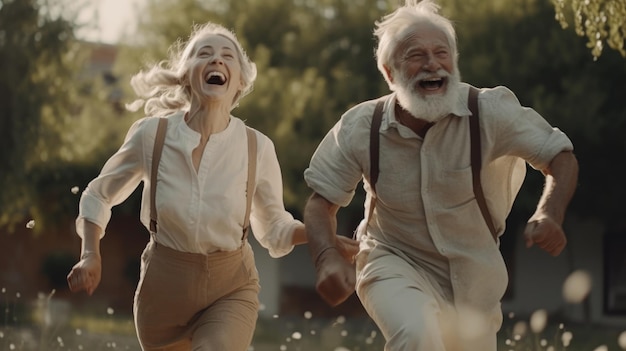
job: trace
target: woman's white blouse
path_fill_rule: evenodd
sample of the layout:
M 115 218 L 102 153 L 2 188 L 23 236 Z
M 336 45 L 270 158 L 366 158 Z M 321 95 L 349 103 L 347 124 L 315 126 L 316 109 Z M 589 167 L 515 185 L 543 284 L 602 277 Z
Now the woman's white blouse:
M 189 128 L 183 118 L 184 111 L 168 116 L 168 126 L 157 178 L 156 204 L 158 219 L 158 227 L 155 240 L 161 244 L 180 251 L 205 254 L 217 251 L 229 251 L 237 249 L 241 244 L 246 203 L 246 187 L 248 160 L 246 126 L 242 120 L 231 116 L 228 127 L 222 132 L 212 135 L 206 145 L 197 173 L 193 167 L 191 155 L 200 140 L 200 134 Z M 82 237 L 83 221 L 87 220 L 105 229 L 111 217 L 111 208 L 127 199 L 142 181 L 144 182 L 140 219 L 144 226 L 149 230 L 150 214 L 150 176 L 153 148 L 159 118 L 147 117 L 139 120 L 131 126 L 122 146 L 105 164 L 98 177 L 91 181 L 82 194 L 76 226 L 78 234 Z M 285 255 L 293 249 L 292 239 L 295 227 L 302 224 L 284 209 L 282 176 L 273 143 L 267 136 L 255 130 L 257 137 L 257 158 L 256 187 L 253 198 L 250 221 L 253 234 L 260 244 L 269 250 L 270 256 L 277 257 Z

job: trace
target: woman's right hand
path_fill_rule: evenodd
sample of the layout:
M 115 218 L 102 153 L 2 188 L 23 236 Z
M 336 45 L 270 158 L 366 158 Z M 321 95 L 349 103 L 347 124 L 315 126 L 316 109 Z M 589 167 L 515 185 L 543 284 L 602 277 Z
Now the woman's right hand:
M 67 277 L 69 287 L 72 292 L 86 291 L 88 295 L 92 295 L 99 284 L 101 279 L 101 258 L 99 254 L 94 252 L 89 252 L 82 255 L 80 261 L 76 264 L 74 266 Z

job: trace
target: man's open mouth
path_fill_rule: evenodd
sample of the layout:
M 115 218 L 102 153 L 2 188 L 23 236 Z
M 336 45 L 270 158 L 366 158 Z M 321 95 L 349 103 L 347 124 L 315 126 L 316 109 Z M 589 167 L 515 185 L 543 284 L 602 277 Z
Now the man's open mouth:
M 431 78 L 420 80 L 418 84 L 422 89 L 432 91 L 440 89 L 444 84 L 445 82 L 445 78 L 439 77 L 435 78 Z

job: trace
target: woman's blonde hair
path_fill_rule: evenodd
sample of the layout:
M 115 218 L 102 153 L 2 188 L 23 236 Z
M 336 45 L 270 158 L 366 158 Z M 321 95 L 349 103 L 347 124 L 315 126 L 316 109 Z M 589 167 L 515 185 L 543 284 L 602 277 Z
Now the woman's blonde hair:
M 144 104 L 144 112 L 149 116 L 162 116 L 170 114 L 181 109 L 189 109 L 191 101 L 191 92 L 187 82 L 188 62 L 192 54 L 196 42 L 201 38 L 211 35 L 220 35 L 232 41 L 236 47 L 241 69 L 242 89 L 234 98 L 231 106 L 231 110 L 236 107 L 240 99 L 252 91 L 253 85 L 257 75 L 256 65 L 249 58 L 233 32 L 218 24 L 210 23 L 194 26 L 188 41 L 177 40 L 169 49 L 169 59 L 153 65 L 146 71 L 141 71 L 132 77 L 130 83 L 139 99 L 126 106 L 128 110 L 136 111 Z

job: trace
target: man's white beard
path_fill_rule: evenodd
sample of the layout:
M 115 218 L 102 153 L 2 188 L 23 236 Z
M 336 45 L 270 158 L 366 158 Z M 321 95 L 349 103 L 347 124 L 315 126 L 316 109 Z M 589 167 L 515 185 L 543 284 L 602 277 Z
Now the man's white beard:
M 422 95 L 414 90 L 420 80 L 433 76 L 423 73 L 416 76 L 411 79 L 407 79 L 404 74 L 400 74 L 398 78 L 400 78 L 395 90 L 397 95 L 397 99 L 401 106 L 413 116 L 431 122 L 436 122 L 448 115 L 452 112 L 457 101 L 459 93 L 460 76 L 457 70 L 452 74 L 442 70 L 437 72 L 437 76 L 446 77 L 448 81 L 445 93 L 442 95 Z

